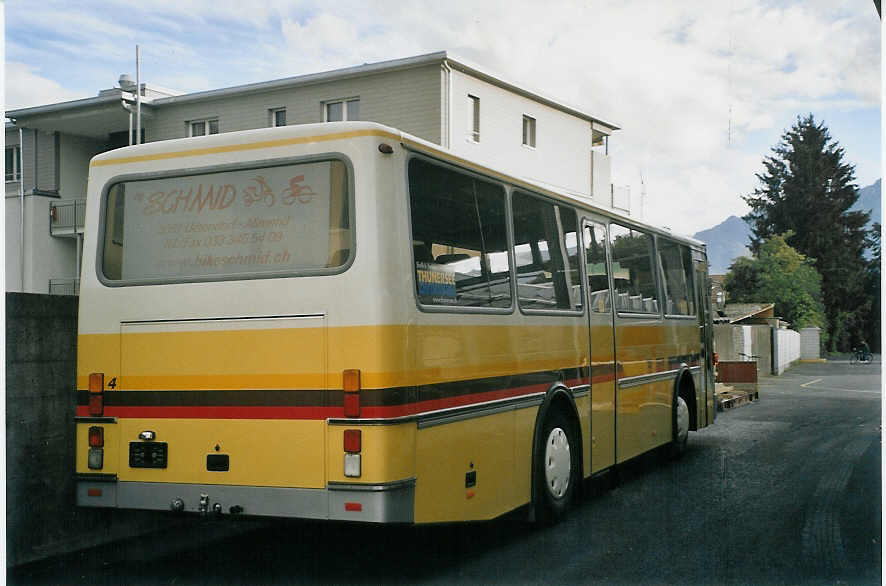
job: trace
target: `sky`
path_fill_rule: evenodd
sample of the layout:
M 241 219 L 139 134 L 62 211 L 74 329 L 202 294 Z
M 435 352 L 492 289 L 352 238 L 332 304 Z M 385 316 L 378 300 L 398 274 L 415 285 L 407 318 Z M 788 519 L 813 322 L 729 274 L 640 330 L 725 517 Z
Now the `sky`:
M 741 197 L 754 191 L 763 160 L 797 118 L 811 113 L 826 125 L 845 151 L 845 161 L 855 165 L 857 186 L 864 187 L 881 177 L 881 24 L 872 1 L 675 0 L 509 1 L 418 1 L 341 0 L 334 2 L 267 0 L 169 0 L 135 1 L 6 0 L 6 109 L 10 109 L 94 96 L 102 89 L 114 87 L 121 73 L 135 74 L 135 44 L 142 48 L 142 79 L 151 84 L 183 91 L 213 89 L 446 50 L 512 82 L 557 99 L 621 128 L 610 140 L 614 184 L 630 186 L 633 215 L 690 235 L 748 210 Z

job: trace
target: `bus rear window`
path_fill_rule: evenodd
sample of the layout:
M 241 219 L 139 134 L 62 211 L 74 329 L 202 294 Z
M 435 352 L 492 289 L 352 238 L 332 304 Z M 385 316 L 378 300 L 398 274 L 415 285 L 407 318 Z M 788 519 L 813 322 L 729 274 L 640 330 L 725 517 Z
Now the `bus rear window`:
M 299 164 L 120 182 L 111 186 L 106 197 L 101 265 L 105 280 L 125 282 L 172 282 L 186 280 L 214 280 L 338 272 L 351 256 L 353 238 L 346 166 L 340 161 L 322 161 Z

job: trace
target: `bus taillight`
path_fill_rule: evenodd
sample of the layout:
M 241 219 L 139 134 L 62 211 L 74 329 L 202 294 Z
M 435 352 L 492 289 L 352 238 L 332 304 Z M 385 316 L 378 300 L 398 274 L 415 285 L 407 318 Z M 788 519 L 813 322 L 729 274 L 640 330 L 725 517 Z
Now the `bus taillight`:
M 89 376 L 89 404 L 88 408 L 90 416 L 99 417 L 103 415 L 103 399 L 104 377 L 103 373 L 91 373 Z
M 360 398 L 359 393 L 361 385 L 360 374 L 360 369 L 349 369 L 343 371 L 342 375 L 343 379 L 344 401 L 344 413 L 345 417 L 360 417 Z
M 92 448 L 101 448 L 104 446 L 103 429 L 102 427 L 93 426 L 89 428 L 88 437 L 89 446 Z
M 361 430 L 353 429 L 344 430 L 343 444 L 344 448 L 344 475 L 347 477 L 359 477 L 361 474 L 361 463 L 362 437 Z
M 101 469 L 103 466 L 103 450 L 104 442 L 103 427 L 93 426 L 88 429 L 88 442 L 89 448 L 87 460 L 87 464 L 90 469 Z M 99 398 L 102 395 L 98 394 Z
M 344 431 L 344 451 L 347 453 L 361 453 L 361 430 L 348 429 Z

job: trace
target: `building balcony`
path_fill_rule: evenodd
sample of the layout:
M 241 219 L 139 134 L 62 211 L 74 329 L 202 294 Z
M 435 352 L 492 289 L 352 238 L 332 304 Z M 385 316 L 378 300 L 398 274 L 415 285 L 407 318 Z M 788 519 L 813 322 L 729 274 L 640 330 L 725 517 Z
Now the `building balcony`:
M 68 278 L 66 279 L 49 279 L 49 295 L 71 295 L 75 296 L 79 295 L 79 279 L 75 279 Z
M 75 199 L 50 202 L 50 233 L 53 236 L 66 237 L 74 237 L 83 233 L 85 214 L 86 199 Z

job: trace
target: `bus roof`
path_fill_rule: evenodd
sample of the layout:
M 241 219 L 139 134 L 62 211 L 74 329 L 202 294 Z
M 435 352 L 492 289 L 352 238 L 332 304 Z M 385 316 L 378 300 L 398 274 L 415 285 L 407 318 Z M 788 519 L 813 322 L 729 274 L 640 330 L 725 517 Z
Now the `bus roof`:
M 705 243 L 688 236 L 675 234 L 667 229 L 656 226 L 599 206 L 583 198 L 556 190 L 527 179 L 519 178 L 489 166 L 457 156 L 444 147 L 388 126 L 373 122 L 352 121 L 317 123 L 238 131 L 206 136 L 174 139 L 124 147 L 96 155 L 90 162 L 90 167 L 113 166 L 152 161 L 168 161 L 196 156 L 271 148 L 372 136 L 383 137 L 400 142 L 406 149 L 461 166 L 510 184 L 555 198 L 635 227 L 645 229 L 705 249 Z

